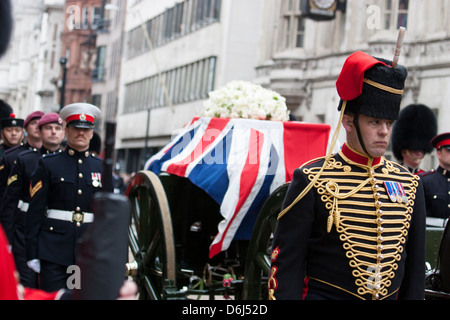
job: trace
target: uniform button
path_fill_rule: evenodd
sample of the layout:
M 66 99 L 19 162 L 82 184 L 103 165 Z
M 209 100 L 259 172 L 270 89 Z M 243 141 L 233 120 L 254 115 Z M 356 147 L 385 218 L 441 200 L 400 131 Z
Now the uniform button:
M 437 195 L 433 195 L 433 199 L 436 199 L 437 197 Z
M 80 207 L 76 207 L 76 211 L 79 212 L 80 211 Z
M 64 181 L 64 178 L 63 177 L 59 180 Z
M 78 191 L 79 196 L 80 195 L 82 194 L 82 190 L 80 188 Z
M 78 161 L 79 164 L 82 164 L 83 162 L 80 158 Z
M 81 173 L 79 173 L 79 178 L 83 178 L 83 174 Z
M 52 231 L 53 229 L 53 227 L 50 227 L 49 230 Z

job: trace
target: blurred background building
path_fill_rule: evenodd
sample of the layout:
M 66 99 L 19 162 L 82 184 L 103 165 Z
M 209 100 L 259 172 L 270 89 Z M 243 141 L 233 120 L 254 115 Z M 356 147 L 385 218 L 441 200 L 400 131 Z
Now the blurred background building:
M 447 106 L 450 97 L 450 0 L 182 0 L 58 0 L 48 1 L 14 0 L 15 18 L 14 36 L 9 52 L 0 62 L 0 98 L 9 102 L 19 116 L 25 117 L 32 110 L 59 110 L 61 102 L 87 101 L 99 105 L 104 116 L 97 129 L 103 135 L 103 120 L 117 121 L 116 155 L 122 171 L 131 173 L 141 169 L 146 160 L 169 141 L 173 132 L 198 115 L 209 92 L 233 80 L 245 80 L 259 83 L 284 95 L 291 113 L 300 121 L 329 124 L 335 129 L 338 118 L 337 107 L 339 100 L 335 87 L 335 82 L 346 57 L 358 49 L 375 56 L 392 60 L 399 27 L 404 25 L 407 29 L 399 63 L 406 66 L 409 71 L 402 106 L 412 103 L 427 104 L 437 115 L 439 132 L 450 131 L 450 110 Z M 425 158 L 424 169 L 432 169 L 438 164 L 433 153 Z

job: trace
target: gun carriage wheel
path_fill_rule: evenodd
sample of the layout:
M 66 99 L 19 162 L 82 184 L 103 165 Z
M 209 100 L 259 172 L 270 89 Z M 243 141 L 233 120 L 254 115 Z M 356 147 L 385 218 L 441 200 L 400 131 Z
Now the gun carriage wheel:
M 132 209 L 129 231 L 129 245 L 134 261 L 127 264 L 128 274 L 132 276 L 139 286 L 139 299 L 146 299 L 157 300 L 166 298 L 168 291 L 175 286 L 176 276 L 175 250 L 171 216 L 167 198 L 159 177 L 150 171 L 139 171 L 131 180 L 127 189 L 126 193 L 130 200 Z
M 249 246 L 248 253 L 246 258 L 245 273 L 245 277 L 243 287 L 243 300 L 254 300 L 267 299 L 267 281 L 269 276 L 271 263 L 270 259 L 272 239 L 277 225 L 277 217 L 282 208 L 282 204 L 288 188 L 289 184 L 284 184 L 275 190 L 266 201 L 261 209 L 255 224 Z

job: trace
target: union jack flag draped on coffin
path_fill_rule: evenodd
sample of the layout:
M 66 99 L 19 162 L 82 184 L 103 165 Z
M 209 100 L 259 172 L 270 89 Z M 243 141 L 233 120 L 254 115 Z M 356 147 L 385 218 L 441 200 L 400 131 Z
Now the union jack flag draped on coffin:
M 209 256 L 212 257 L 218 253 L 227 249 L 233 239 L 250 238 L 254 222 L 264 202 L 275 189 L 292 179 L 293 170 L 309 160 L 325 155 L 331 126 L 320 124 L 309 124 L 298 122 L 284 122 L 244 119 L 202 118 L 195 118 L 161 150 L 147 161 L 144 168 L 157 174 L 165 172 L 190 179 L 196 185 L 208 193 L 220 206 L 220 212 L 224 219 L 218 224 L 218 232 L 210 248 Z

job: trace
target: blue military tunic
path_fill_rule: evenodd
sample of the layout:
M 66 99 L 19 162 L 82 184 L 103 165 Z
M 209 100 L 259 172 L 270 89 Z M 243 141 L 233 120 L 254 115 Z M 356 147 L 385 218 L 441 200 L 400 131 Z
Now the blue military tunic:
M 78 240 L 89 224 L 82 221 L 76 221 L 81 214 L 92 215 L 92 199 L 94 194 L 102 189 L 101 183 L 103 168 L 101 159 L 87 151 L 79 152 L 67 147 L 65 151 L 58 154 L 42 157 L 39 161 L 38 166 L 32 177 L 29 189 L 31 200 L 27 216 L 27 260 L 38 259 L 61 265 L 67 266 L 75 264 L 76 258 L 76 246 Z M 70 214 L 70 221 L 59 218 L 51 218 L 47 216 L 53 210 Z
M 450 172 L 446 170 L 439 166 L 436 170 L 421 174 L 421 179 L 423 183 L 425 195 L 426 208 L 427 212 L 427 217 L 432 217 L 437 218 L 446 219 L 450 217 Z
M 320 159 L 295 170 L 293 179 L 288 190 L 284 206 L 289 205 L 311 181 L 315 181 L 310 191 L 279 219 L 273 242 L 272 264 L 269 282 L 269 298 L 277 299 L 423 299 L 425 278 L 425 210 L 422 185 L 417 175 L 413 175 L 399 165 L 384 158 L 371 159 L 361 155 L 344 145 L 341 151 L 333 156 L 323 168 L 324 159 Z M 313 180 L 322 167 L 323 171 L 317 180 Z

